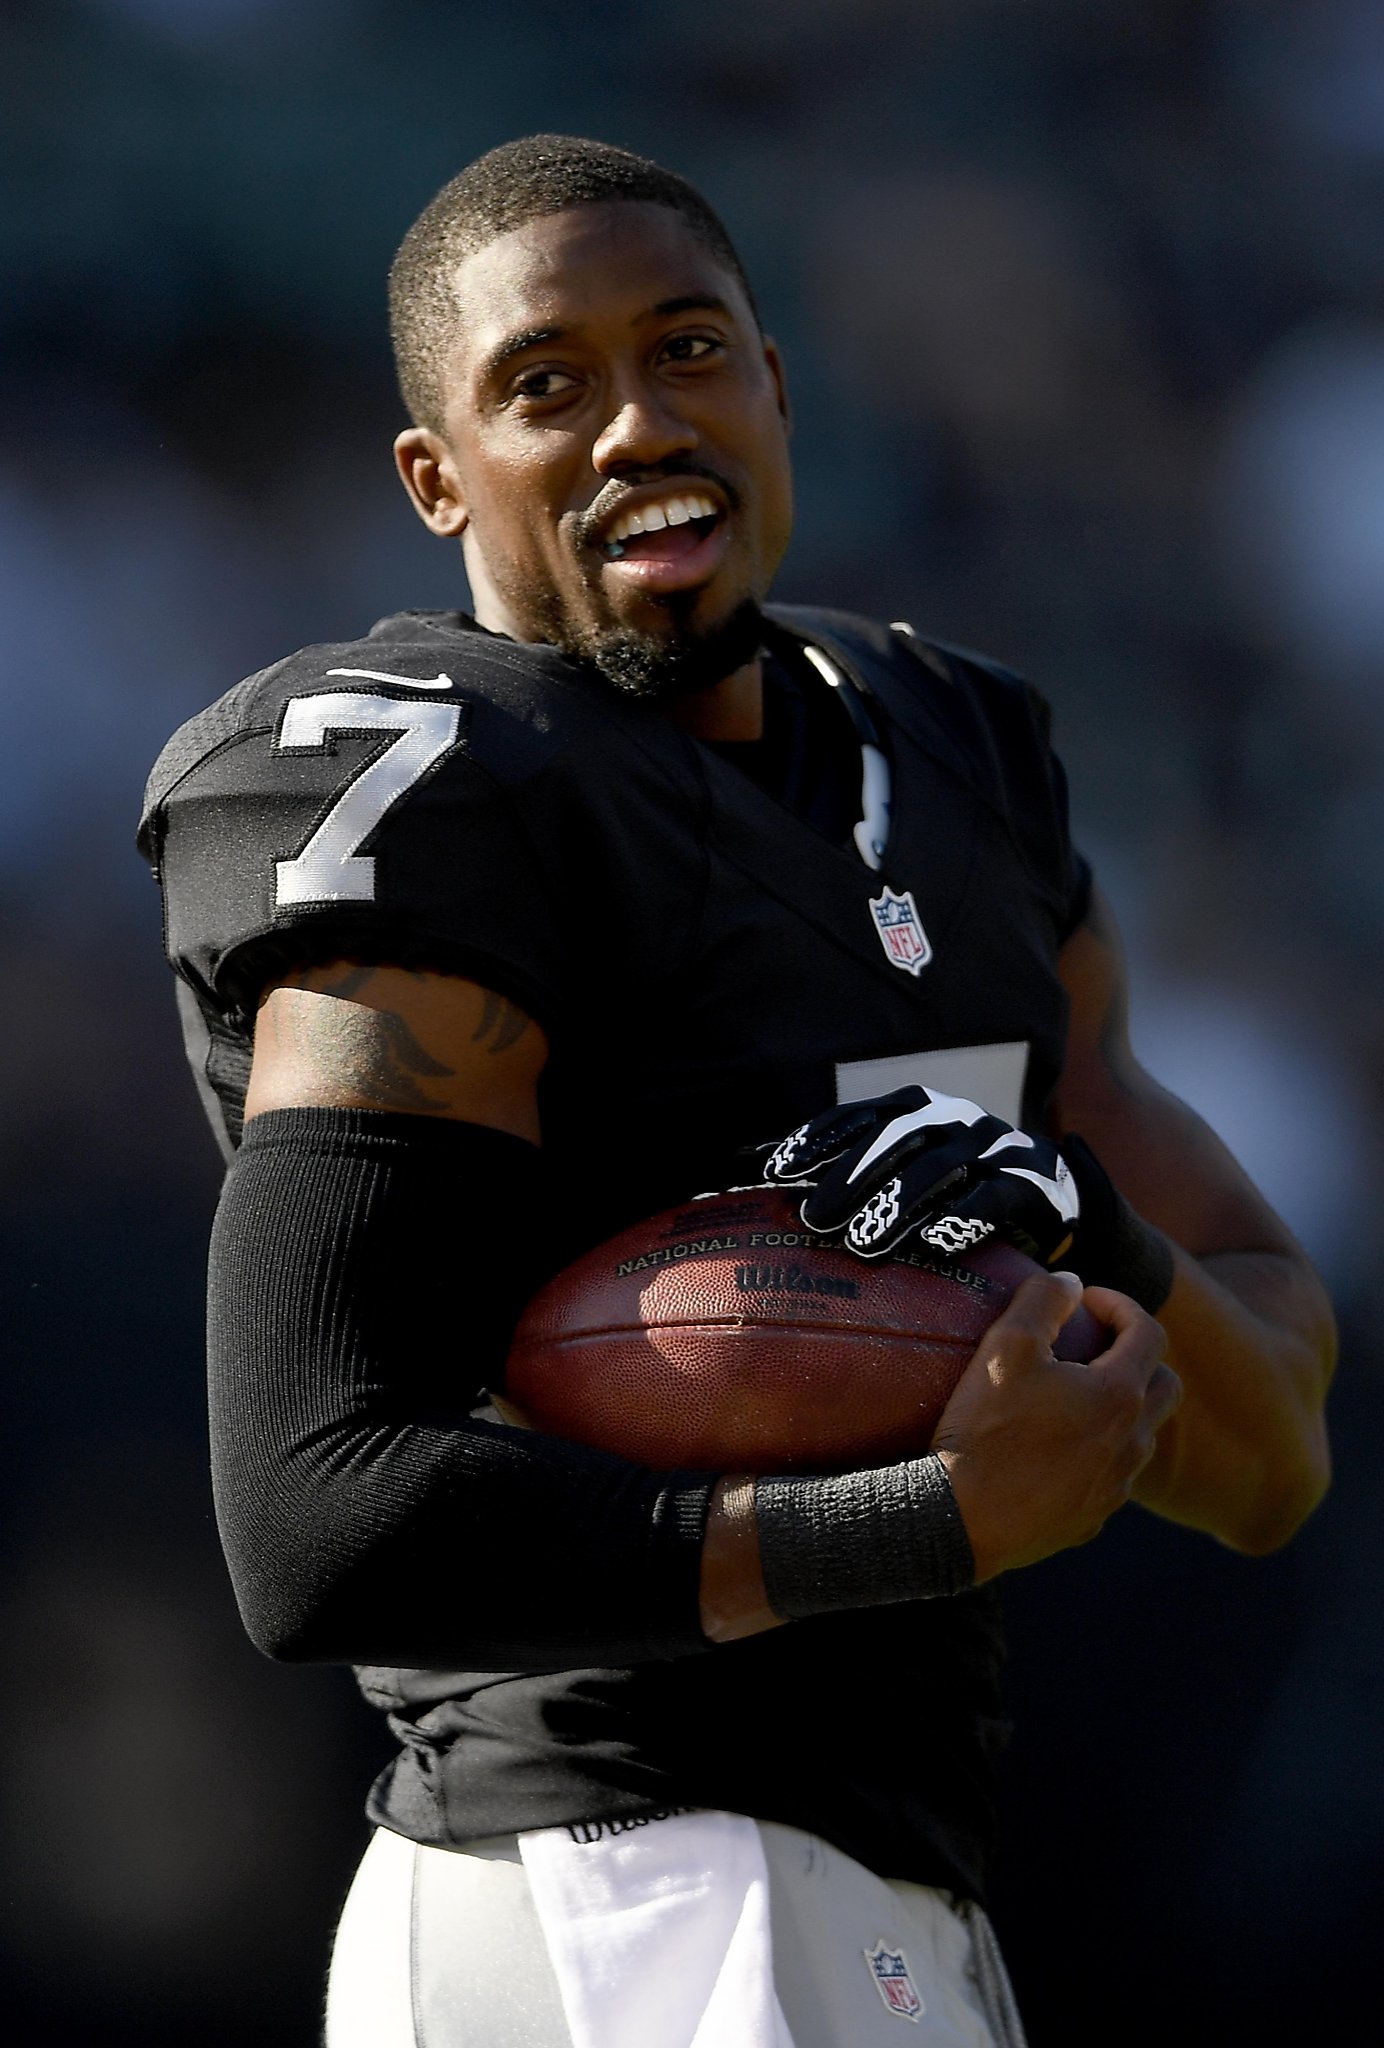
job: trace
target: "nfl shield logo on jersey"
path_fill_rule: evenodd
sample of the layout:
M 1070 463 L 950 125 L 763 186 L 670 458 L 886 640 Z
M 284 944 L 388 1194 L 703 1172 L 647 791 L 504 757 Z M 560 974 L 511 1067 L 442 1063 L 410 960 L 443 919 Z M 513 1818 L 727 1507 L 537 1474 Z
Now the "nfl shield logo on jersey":
M 892 964 L 916 976 L 932 957 L 932 949 L 924 929 L 911 890 L 898 895 L 886 886 L 880 898 L 869 898 L 869 905 L 883 949 Z
M 889 1950 L 881 1937 L 872 1950 L 863 1952 L 883 2001 L 888 2009 L 899 2016 L 918 2022 L 924 2010 L 923 2003 L 913 1983 L 904 1952 Z

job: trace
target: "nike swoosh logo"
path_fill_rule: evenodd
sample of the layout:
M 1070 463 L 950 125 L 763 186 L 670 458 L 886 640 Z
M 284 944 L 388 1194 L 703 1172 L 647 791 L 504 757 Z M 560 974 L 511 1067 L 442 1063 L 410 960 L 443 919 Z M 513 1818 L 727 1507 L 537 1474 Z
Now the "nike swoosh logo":
M 452 678 L 441 672 L 436 678 L 422 679 L 363 669 L 342 667 L 329 669 L 326 673 L 331 676 L 342 676 L 369 679 L 404 685 L 411 688 L 429 690 L 448 689 L 453 687 Z
M 931 1101 L 922 1108 L 896 1117 L 882 1131 L 847 1177 L 847 1185 L 853 1182 L 891 1148 L 915 1132 L 930 1127 L 957 1124 L 969 1127 L 980 1121 L 987 1113 L 982 1107 L 968 1100 L 929 1090 Z
M 1007 1149 L 1022 1148 L 1033 1149 L 1035 1141 L 1027 1134 L 1015 1128 L 1005 1133 L 979 1156 L 982 1161 L 990 1159 L 1000 1152 Z
M 1079 1204 L 1074 1181 L 1069 1172 L 1064 1181 L 1049 1178 L 1032 1169 L 1014 1166 L 1007 1166 L 1000 1169 L 1002 1173 L 1027 1180 L 1046 1195 L 1063 1221 L 1074 1221 L 1079 1213 Z

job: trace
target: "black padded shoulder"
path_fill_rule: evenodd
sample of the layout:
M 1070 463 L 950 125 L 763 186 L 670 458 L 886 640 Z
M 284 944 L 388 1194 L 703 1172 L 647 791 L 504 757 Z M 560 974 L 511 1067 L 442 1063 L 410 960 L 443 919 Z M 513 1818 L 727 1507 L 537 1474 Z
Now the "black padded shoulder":
M 771 623 L 793 635 L 817 642 L 842 661 L 857 682 L 959 779 L 964 780 L 1000 819 L 1022 856 L 1033 882 L 1053 907 L 1062 937 L 1070 933 L 1084 915 L 1090 888 L 1090 868 L 1071 846 L 1066 775 L 1051 745 L 1051 707 L 1031 681 L 989 657 L 948 643 L 926 639 L 902 621 L 890 625 L 827 608 L 768 607 Z
M 903 701 L 923 723 L 961 747 L 973 776 L 977 765 L 973 753 L 979 739 L 983 756 L 996 748 L 1035 747 L 1045 751 L 1050 743 L 1051 714 L 1047 701 L 1030 681 L 995 660 L 948 643 L 926 639 L 905 622 L 884 623 L 829 608 L 774 606 L 766 608 L 771 623 L 795 636 L 819 643 L 839 658 L 866 692 L 882 696 L 892 711 Z
M 140 829 L 140 848 L 152 858 L 151 836 L 158 812 L 184 776 L 223 747 L 258 732 L 274 731 L 290 697 L 348 690 L 410 698 L 420 684 L 419 699 L 455 695 L 467 700 L 484 699 L 540 741 L 539 752 L 549 754 L 561 747 L 570 727 L 589 726 L 601 706 L 580 668 L 548 647 L 523 647 L 475 627 L 463 613 L 414 610 L 384 618 L 359 640 L 311 644 L 251 675 L 179 728 L 161 751 L 146 785 Z M 448 680 L 446 690 L 434 687 L 441 676 Z
M 189 985 L 224 1014 L 245 1016 L 274 972 L 328 957 L 372 958 L 472 975 L 549 1023 L 573 980 L 593 899 L 618 906 L 628 898 L 626 866 L 636 841 L 657 844 L 677 827 L 691 844 L 703 792 L 685 744 L 651 706 L 619 700 L 578 664 L 549 648 L 521 646 L 477 629 L 459 614 L 405 613 L 381 622 L 365 639 L 308 647 L 243 682 L 180 730 L 161 754 L 149 782 L 139 844 L 164 885 L 167 954 Z

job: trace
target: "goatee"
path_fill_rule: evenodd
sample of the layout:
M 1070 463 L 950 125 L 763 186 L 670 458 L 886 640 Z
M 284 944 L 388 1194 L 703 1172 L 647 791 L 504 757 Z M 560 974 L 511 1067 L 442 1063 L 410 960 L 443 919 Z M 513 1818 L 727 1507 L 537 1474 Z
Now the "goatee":
M 747 597 L 724 621 L 697 635 L 686 630 L 666 638 L 623 627 L 586 634 L 566 649 L 592 665 L 613 688 L 627 696 L 644 700 L 667 700 L 709 689 L 753 659 L 763 642 L 764 622 L 758 603 Z

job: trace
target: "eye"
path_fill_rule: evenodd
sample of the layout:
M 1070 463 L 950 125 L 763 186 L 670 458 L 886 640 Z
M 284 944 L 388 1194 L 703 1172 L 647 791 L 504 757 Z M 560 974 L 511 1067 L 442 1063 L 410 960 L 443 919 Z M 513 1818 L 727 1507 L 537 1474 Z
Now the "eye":
M 664 359 L 676 362 L 697 362 L 724 351 L 725 344 L 720 337 L 711 334 L 682 332 L 669 337 L 662 347 L 661 354 Z
M 560 397 L 577 388 L 578 378 L 569 371 L 553 367 L 538 367 L 524 371 L 515 381 L 511 388 L 513 397 L 538 402 Z

